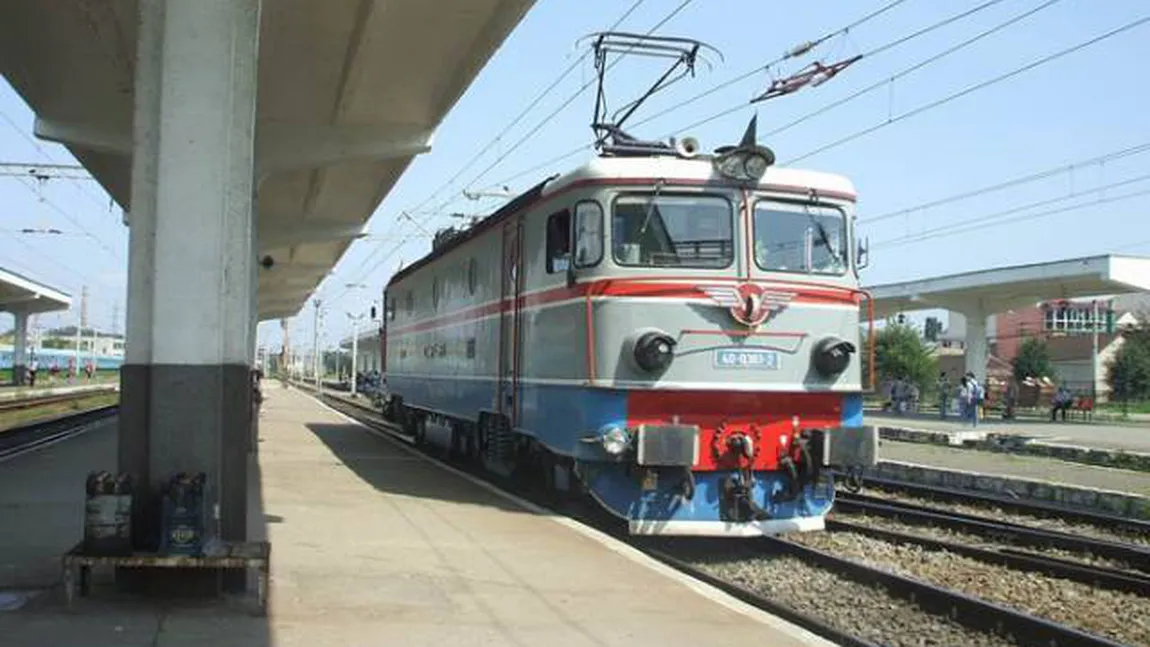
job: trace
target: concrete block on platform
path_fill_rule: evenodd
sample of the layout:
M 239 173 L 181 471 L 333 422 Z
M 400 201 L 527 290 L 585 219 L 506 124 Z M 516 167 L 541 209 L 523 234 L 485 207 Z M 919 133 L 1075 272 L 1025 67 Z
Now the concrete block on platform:
M 879 426 L 880 439 L 907 442 L 913 442 L 959 446 L 974 442 L 986 440 L 987 432 L 973 430 L 969 431 L 940 431 L 887 426 Z
M 880 461 L 875 475 L 885 479 L 990 494 L 1007 498 L 1049 503 L 1073 509 L 1084 509 L 1128 518 L 1150 520 L 1150 498 L 1130 493 L 1096 489 L 1073 485 L 968 471 L 945 469 L 913 463 L 894 461 Z
M 1107 467 L 1150 472 L 1150 453 L 1139 452 L 1116 449 L 1104 449 L 1057 443 L 1047 441 L 1028 439 L 1020 445 L 1012 445 L 1010 449 L 1031 455 L 1052 457 L 1063 460 Z M 987 442 L 994 442 L 996 438 L 988 438 Z M 994 436 L 1003 437 L 1010 435 L 1003 434 Z
M 1060 443 L 1021 434 L 974 430 L 935 430 L 886 425 L 878 425 L 881 440 L 942 445 L 988 451 L 1007 452 L 1046 457 L 1073 462 L 1099 466 L 1150 472 L 1150 453 L 1113 448 L 1100 448 Z

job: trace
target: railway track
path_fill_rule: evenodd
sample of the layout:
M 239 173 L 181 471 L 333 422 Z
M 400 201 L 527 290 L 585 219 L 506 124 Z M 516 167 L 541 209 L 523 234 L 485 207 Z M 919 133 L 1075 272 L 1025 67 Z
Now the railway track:
M 920 546 L 932 551 L 943 551 L 972 558 L 982 562 L 998 565 L 1018 570 L 1034 572 L 1090 585 L 1095 587 L 1127 592 L 1143 596 L 1150 596 L 1150 575 L 1124 569 L 1005 548 L 976 545 L 866 524 L 830 518 L 827 522 L 827 530 L 831 532 L 851 532 L 891 543 Z
M 839 512 L 850 512 L 906 521 L 912 524 L 941 527 L 969 534 L 981 536 L 999 543 L 1038 549 L 1054 548 L 1081 555 L 1090 555 L 1128 564 L 1130 568 L 1145 574 L 1150 573 L 1150 548 L 1132 544 L 1046 529 L 977 515 L 859 494 L 840 493 L 836 497 L 835 509 Z
M 990 510 L 1016 513 L 1037 518 L 1049 518 L 1067 522 L 1076 522 L 1134 536 L 1150 537 L 1150 521 L 1116 516 L 1088 510 L 1073 509 L 1039 501 L 1028 501 L 966 490 L 904 482 L 868 476 L 863 479 L 863 486 L 883 493 L 900 494 L 933 502 L 947 502 L 959 505 L 978 507 Z
M 119 405 L 114 404 L 32 423 L 0 432 L 0 462 L 83 433 L 91 429 L 94 424 L 101 422 L 117 414 Z
M 758 539 L 738 544 L 753 560 L 728 559 L 736 546 L 729 541 L 685 539 L 694 549 L 709 542 L 698 559 L 679 553 L 679 540 L 635 540 L 616 528 L 604 527 L 600 520 L 581 518 L 676 568 L 757 607 L 807 629 L 837 644 L 854 646 L 932 644 L 1079 646 L 1112 647 L 1123 643 L 1054 620 L 861 561 L 804 545 L 801 541 L 779 538 Z M 1008 578 L 1010 569 L 1024 570 L 1121 594 L 1146 595 L 1150 580 L 1146 574 L 1005 549 L 991 550 L 835 519 L 828 521 L 829 532 L 855 532 L 874 541 L 909 544 L 934 552 L 949 552 L 1000 567 Z M 336 409 L 394 437 L 410 440 L 372 409 L 326 394 L 323 399 Z M 1032 534 L 1019 524 L 1000 524 L 1001 538 L 1015 538 L 1031 546 L 1048 546 L 1057 534 L 1034 529 Z M 1103 550 L 1107 556 L 1135 562 L 1150 555 L 1133 547 L 1085 539 L 1090 551 Z M 791 560 L 765 576 L 731 573 L 729 567 L 746 570 L 757 561 L 779 564 L 780 559 Z M 554 507 L 550 502 L 505 482 L 498 485 L 543 506 Z M 892 515 L 907 515 L 909 507 L 888 506 Z M 706 562 L 717 554 L 724 556 L 726 566 Z M 778 590 L 755 590 L 766 580 Z M 866 496 L 845 497 L 855 505 Z M 827 584 L 811 587 L 812 578 Z M 795 580 L 783 586 L 780 582 L 787 577 Z
M 46 405 L 72 401 L 78 399 L 113 393 L 117 390 L 113 385 L 105 388 L 87 390 L 25 398 L 14 398 L 0 401 L 0 412 L 22 410 Z

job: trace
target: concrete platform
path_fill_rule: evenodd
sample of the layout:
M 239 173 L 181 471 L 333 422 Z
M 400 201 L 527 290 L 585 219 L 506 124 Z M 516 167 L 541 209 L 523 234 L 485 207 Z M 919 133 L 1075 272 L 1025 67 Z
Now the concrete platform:
M 63 611 L 55 588 L 17 611 L 0 612 L 0 643 L 6 646 L 187 645 L 301 645 L 649 645 L 804 645 L 829 643 L 656 564 L 635 551 L 566 520 L 536 513 L 472 480 L 422 458 L 397 441 L 382 439 L 302 393 L 265 380 L 257 475 L 251 491 L 253 532 L 264 531 L 272 543 L 272 582 L 268 618 L 251 617 L 234 602 L 207 605 L 120 599 L 113 592 L 96 590 L 69 615 Z M 114 433 L 89 434 L 89 441 L 106 449 L 64 443 L 44 454 L 24 457 L 0 467 L 0 491 L 19 491 L 32 500 L 38 483 L 74 481 L 79 494 L 84 470 L 101 462 L 98 451 L 115 452 Z M 53 539 L 37 554 L 47 556 L 79 536 L 66 503 L 51 509 L 17 503 L 20 516 L 0 525 L 0 556 L 12 545 L 32 543 L 25 533 Z M 65 503 L 70 488 L 59 485 Z
M 32 387 L 22 386 L 0 386 L 0 402 L 9 402 L 20 399 L 42 397 L 75 393 L 81 393 L 90 391 L 97 392 L 104 391 L 110 388 L 119 389 L 119 380 L 97 380 L 89 383 L 71 384 L 61 381 L 57 385 Z
M 936 416 L 905 415 L 901 416 L 868 412 L 864 414 L 865 423 L 876 425 L 882 428 L 914 430 L 971 436 L 986 434 L 1003 434 L 1027 436 L 1047 443 L 1071 445 L 1100 449 L 1108 449 L 1150 453 L 1150 424 L 1135 424 L 1123 425 L 1081 422 L 1043 422 L 1023 420 L 1006 421 L 999 419 L 980 420 L 977 428 L 972 428 L 969 422 L 963 422 L 953 419 L 941 420 Z
M 1083 423 L 1042 423 L 1030 421 L 1012 421 L 992 420 L 982 421 L 976 429 L 967 423 L 919 415 L 897 416 L 870 413 L 865 416 L 866 423 L 877 426 L 881 439 L 914 443 L 922 443 L 1051 458 L 1078 463 L 1146 472 L 1150 472 L 1150 425 L 1110 425 Z

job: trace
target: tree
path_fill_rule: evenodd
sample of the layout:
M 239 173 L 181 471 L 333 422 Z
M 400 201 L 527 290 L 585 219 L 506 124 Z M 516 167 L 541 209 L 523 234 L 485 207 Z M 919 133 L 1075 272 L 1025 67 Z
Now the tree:
M 1032 337 L 1023 340 L 1016 357 L 1012 359 L 1013 377 L 1020 382 L 1027 378 L 1054 377 L 1055 373 L 1050 357 L 1048 346 L 1044 340 Z
M 1122 331 L 1123 343 L 1107 366 L 1107 382 L 1111 390 L 1111 400 L 1140 400 L 1150 398 L 1150 324 L 1146 318 L 1142 318 L 1142 323 Z
M 877 379 L 881 381 L 901 377 L 908 379 L 923 389 L 927 388 L 937 373 L 937 362 L 921 339 L 917 330 L 909 325 L 890 322 L 875 334 L 875 356 Z M 864 361 L 864 370 L 869 372 L 869 368 Z

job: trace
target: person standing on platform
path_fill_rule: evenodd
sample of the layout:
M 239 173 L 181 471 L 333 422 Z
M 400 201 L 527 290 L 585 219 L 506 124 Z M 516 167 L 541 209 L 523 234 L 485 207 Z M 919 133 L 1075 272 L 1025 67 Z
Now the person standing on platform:
M 977 427 L 980 412 L 979 410 L 985 395 L 983 388 L 978 382 L 973 372 L 968 372 L 966 378 L 968 383 L 969 413 L 972 427 Z
M 28 383 L 30 387 L 34 387 L 38 368 L 38 360 L 33 356 L 27 368 Z
M 940 419 L 945 419 L 950 405 L 950 385 L 947 373 L 944 371 L 940 373 L 937 384 L 939 401 Z

